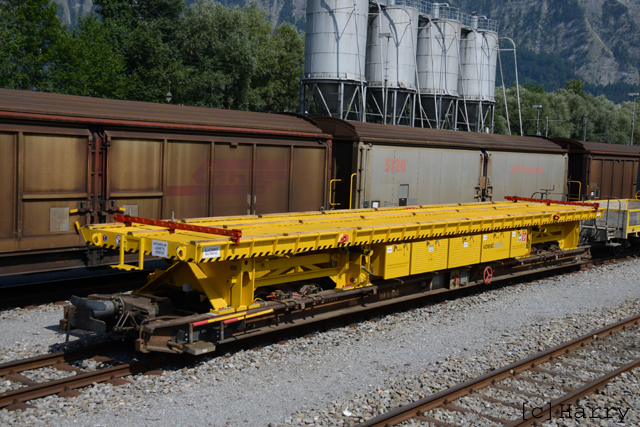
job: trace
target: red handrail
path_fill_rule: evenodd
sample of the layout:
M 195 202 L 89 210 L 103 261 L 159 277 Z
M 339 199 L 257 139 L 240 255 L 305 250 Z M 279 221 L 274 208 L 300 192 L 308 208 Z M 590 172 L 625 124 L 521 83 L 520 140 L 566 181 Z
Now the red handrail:
M 173 234 L 177 230 L 191 231 L 203 233 L 227 236 L 233 241 L 235 246 L 237 246 L 242 235 L 242 231 L 237 229 L 227 229 L 194 225 L 171 221 L 156 220 L 147 218 L 135 217 L 128 215 L 118 214 L 114 214 L 114 220 L 124 223 L 128 227 L 135 223 L 168 228 L 170 233 Z
M 505 196 L 505 199 L 511 201 L 515 202 L 522 201 L 530 202 L 545 203 L 549 206 L 552 204 L 570 205 L 577 206 L 593 207 L 597 212 L 599 208 L 599 203 L 578 202 L 568 201 L 558 201 L 546 199 L 525 198 L 521 197 L 511 196 Z

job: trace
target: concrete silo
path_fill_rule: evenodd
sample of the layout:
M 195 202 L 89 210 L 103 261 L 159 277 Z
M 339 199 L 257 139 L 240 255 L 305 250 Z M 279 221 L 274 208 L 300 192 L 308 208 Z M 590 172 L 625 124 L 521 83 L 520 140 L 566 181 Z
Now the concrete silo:
M 495 77 L 498 46 L 497 22 L 451 7 L 444 3 L 432 3 L 422 0 L 307 0 L 307 24 L 304 71 L 300 96 L 300 113 L 312 116 L 329 116 L 342 119 L 434 128 L 479 131 L 493 131 Z
M 461 97 L 458 107 L 458 126 L 463 130 L 485 132 L 493 132 L 495 101 L 495 83 L 496 63 L 498 55 L 498 43 L 497 22 L 483 17 L 479 17 L 474 14 L 469 18 L 469 25 L 463 28 L 460 49 L 460 60 L 461 70 L 458 82 L 458 91 Z
M 435 128 L 456 129 L 460 44 L 462 21 L 465 14 L 457 8 L 452 8 L 445 4 L 426 4 L 426 9 L 421 18 L 418 30 L 417 56 L 418 79 L 420 95 L 416 119 L 416 126 Z
M 306 11 L 306 33 L 305 62 L 301 93 L 301 114 L 320 115 L 356 120 L 363 120 L 363 105 L 365 93 L 365 63 L 368 9 L 368 0 L 308 0 Z
M 418 22 L 419 11 L 412 7 L 394 5 L 384 6 L 376 3 L 370 16 L 367 43 L 366 76 L 368 84 L 367 91 L 367 121 L 412 126 L 413 122 L 416 88 L 416 53 Z

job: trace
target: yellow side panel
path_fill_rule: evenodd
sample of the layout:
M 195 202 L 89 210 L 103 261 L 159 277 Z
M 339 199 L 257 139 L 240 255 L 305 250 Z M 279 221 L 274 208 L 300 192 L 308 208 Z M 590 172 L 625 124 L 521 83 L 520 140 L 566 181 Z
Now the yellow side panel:
M 447 269 L 449 239 L 440 239 L 438 240 L 430 240 L 411 243 L 411 275 Z
M 530 250 L 529 240 L 530 236 L 527 229 L 521 229 L 517 230 L 513 230 L 509 232 L 511 235 L 511 244 L 510 257 L 513 258 L 518 257 L 525 256 L 529 254 Z
M 511 238 L 511 231 L 499 231 L 482 235 L 482 239 L 481 262 L 486 262 L 510 258 Z
M 452 268 L 477 264 L 480 262 L 480 258 L 482 235 L 475 235 L 471 236 L 465 236 L 450 239 L 448 261 L 448 268 Z
M 385 279 L 400 277 L 410 275 L 411 245 L 407 243 L 400 243 L 398 244 L 385 245 L 374 249 L 374 254 L 372 258 L 372 262 L 376 276 L 381 276 Z

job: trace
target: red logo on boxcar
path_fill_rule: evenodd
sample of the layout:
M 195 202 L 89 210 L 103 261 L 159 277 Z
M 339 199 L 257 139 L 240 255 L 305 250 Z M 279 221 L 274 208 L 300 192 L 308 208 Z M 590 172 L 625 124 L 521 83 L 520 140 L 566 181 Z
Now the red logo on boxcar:
M 544 168 L 541 167 L 537 168 L 529 168 L 519 165 L 515 165 L 517 166 L 513 166 L 510 172 L 511 173 L 535 173 L 539 174 L 544 173 Z
M 251 175 L 253 170 L 255 185 L 255 195 L 267 195 L 271 187 L 276 182 L 286 182 L 289 178 L 289 162 L 285 160 L 256 160 L 255 164 L 250 160 L 226 159 L 218 159 L 214 160 L 205 160 L 193 174 L 191 178 L 194 184 L 188 185 L 168 185 L 166 189 L 166 196 L 206 196 L 209 190 L 217 196 L 244 195 L 251 192 Z M 211 179 L 211 191 L 206 185 Z

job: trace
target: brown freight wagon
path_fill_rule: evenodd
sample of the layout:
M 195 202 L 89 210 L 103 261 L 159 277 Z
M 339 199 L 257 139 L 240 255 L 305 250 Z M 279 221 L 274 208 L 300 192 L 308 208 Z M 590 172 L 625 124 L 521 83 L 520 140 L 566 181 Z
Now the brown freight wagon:
M 74 222 L 110 222 L 116 207 L 124 207 L 130 215 L 156 219 L 187 218 L 317 210 L 325 207 L 328 182 L 330 143 L 327 136 L 304 117 L 292 115 L 278 115 L 82 97 L 35 92 L 0 89 L 0 199 L 4 208 L 0 220 L 0 275 L 60 269 L 116 261 L 111 253 L 89 252 L 74 227 Z M 80 216 L 70 213 L 80 208 Z
M 623 199 L 635 198 L 637 190 L 638 170 L 640 155 L 640 147 L 636 146 L 579 141 L 561 138 L 551 138 L 556 143 L 569 151 L 569 168 L 568 191 L 570 200 L 604 199 L 608 197 Z

